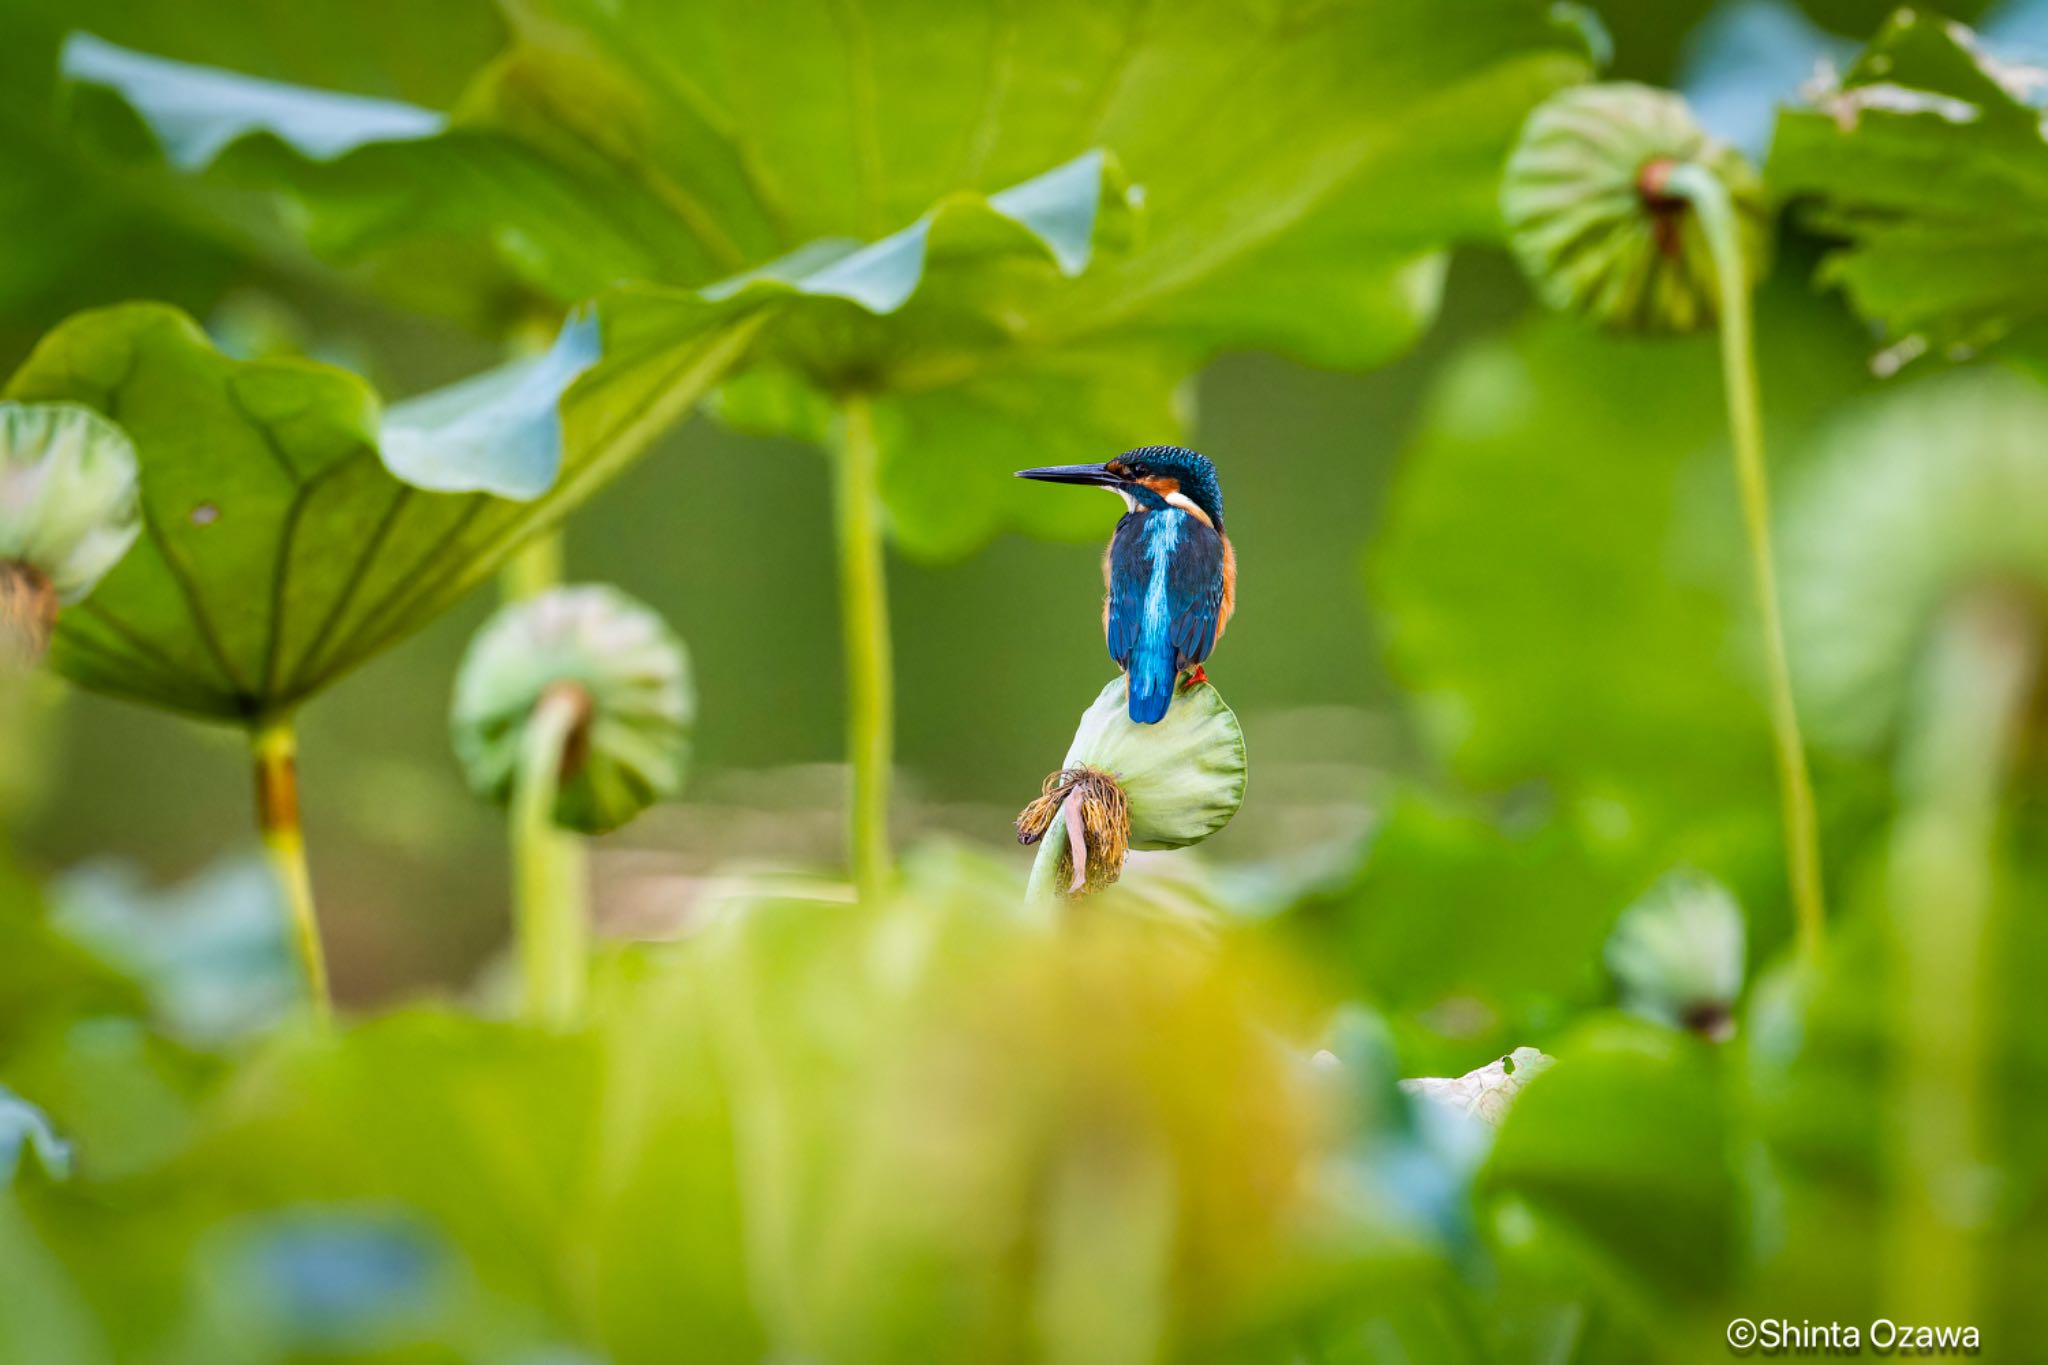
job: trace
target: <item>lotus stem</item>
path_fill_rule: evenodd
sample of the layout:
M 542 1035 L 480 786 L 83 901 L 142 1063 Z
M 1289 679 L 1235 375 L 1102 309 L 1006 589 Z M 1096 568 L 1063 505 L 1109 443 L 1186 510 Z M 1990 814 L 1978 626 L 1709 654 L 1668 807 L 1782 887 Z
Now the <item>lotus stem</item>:
M 1068 847 L 1067 821 L 1063 802 L 1060 814 L 1053 819 L 1040 840 L 1026 887 L 1026 902 L 1035 905 L 1050 904 L 1058 898 L 1061 882 L 1059 872 L 1060 862 Z
M 525 543 L 506 560 L 500 572 L 500 595 L 506 601 L 522 601 L 539 595 L 560 584 L 563 577 L 563 545 L 559 530 L 538 535 Z
M 853 881 L 862 901 L 873 901 L 886 890 L 892 868 L 888 824 L 893 748 L 893 687 L 884 550 L 881 529 L 877 445 L 869 399 L 858 392 L 845 395 L 841 402 L 836 470 L 837 534 L 845 652 L 850 780 L 850 844 Z
M 266 853 L 288 912 L 295 950 L 314 1017 L 324 1023 L 333 1017 L 330 988 L 301 825 L 296 760 L 296 733 L 290 718 L 286 717 L 263 722 L 252 733 L 257 819 Z
M 515 916 L 526 1014 L 538 1021 L 564 1026 L 580 1015 L 590 913 L 588 900 L 587 849 L 583 837 L 556 824 L 551 817 L 529 822 L 518 817 L 516 799 L 509 834 L 516 901 Z M 564 549 L 559 529 L 532 538 L 507 560 L 499 575 L 500 598 L 508 602 L 526 601 L 559 586 L 563 579 Z M 569 960 L 552 968 L 543 965 L 545 953 L 560 950 Z M 535 899 L 542 895 L 550 899 L 543 909 Z M 555 797 L 551 794 L 545 808 L 551 812 Z
M 2028 604 L 1996 595 L 1965 599 L 1942 623 L 1923 683 L 1916 727 L 1905 743 L 1899 782 L 1904 808 L 1892 838 L 1886 881 L 1897 988 L 1894 1037 L 1899 1062 L 1890 1104 L 1898 1140 L 1892 1152 L 1895 1182 L 1886 1240 L 1887 1302 L 1923 1321 L 1972 1322 L 1982 1270 L 1981 1211 L 1972 1209 L 1971 1173 L 1985 1169 L 1984 1143 L 1995 1121 L 1986 1106 L 1999 1092 L 1990 1082 L 1987 972 L 1997 903 L 1995 872 L 2003 787 L 2025 726 L 2038 671 L 2040 641 Z
M 1799 951 L 1808 962 L 1817 959 L 1825 943 L 1825 909 L 1817 811 L 1791 681 L 1771 540 L 1771 511 L 1753 336 L 1751 300 L 1734 205 L 1725 185 L 1703 165 L 1688 162 L 1670 168 L 1664 190 L 1689 202 L 1695 211 L 1714 262 L 1718 293 L 1720 342 L 1734 463 L 1748 543 L 1753 593 L 1761 627 L 1790 885 Z
M 585 891 L 587 863 L 583 841 L 561 830 L 553 819 L 564 768 L 575 734 L 589 720 L 590 698 L 575 684 L 556 684 L 545 693 L 525 726 L 510 810 L 510 838 L 514 854 L 514 905 L 523 1012 L 530 1021 L 554 1027 L 573 1026 L 582 1016 L 587 976 L 589 929 Z

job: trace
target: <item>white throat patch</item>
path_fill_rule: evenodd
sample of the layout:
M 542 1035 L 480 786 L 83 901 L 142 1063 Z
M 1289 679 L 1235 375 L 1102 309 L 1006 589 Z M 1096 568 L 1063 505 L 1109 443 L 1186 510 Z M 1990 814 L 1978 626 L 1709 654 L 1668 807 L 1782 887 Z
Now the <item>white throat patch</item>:
M 1201 507 L 1183 493 L 1177 490 L 1166 495 L 1165 500 L 1171 505 L 1178 508 L 1200 520 L 1203 524 L 1213 526 L 1211 518 Z

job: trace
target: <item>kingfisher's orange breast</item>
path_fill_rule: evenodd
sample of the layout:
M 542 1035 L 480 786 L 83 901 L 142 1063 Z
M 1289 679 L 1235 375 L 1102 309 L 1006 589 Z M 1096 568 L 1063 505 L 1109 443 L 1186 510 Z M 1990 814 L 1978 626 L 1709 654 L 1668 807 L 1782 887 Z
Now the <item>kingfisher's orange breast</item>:
M 1236 565 L 1234 548 L 1228 536 L 1219 532 L 1222 548 L 1221 576 L 1222 580 L 1222 595 L 1218 613 L 1215 639 L 1220 639 L 1234 611 L 1236 580 Z

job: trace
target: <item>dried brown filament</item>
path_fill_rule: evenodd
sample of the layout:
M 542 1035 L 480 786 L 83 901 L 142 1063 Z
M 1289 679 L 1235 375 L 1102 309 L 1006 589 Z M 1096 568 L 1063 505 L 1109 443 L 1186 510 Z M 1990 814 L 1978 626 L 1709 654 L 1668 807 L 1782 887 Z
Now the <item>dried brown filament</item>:
M 1042 782 L 1041 795 L 1024 808 L 1015 821 L 1021 844 L 1036 844 L 1046 835 L 1056 817 L 1064 820 L 1068 839 L 1059 861 L 1059 882 L 1064 895 L 1077 896 L 1115 883 L 1121 874 L 1130 844 L 1130 816 L 1127 796 L 1111 774 L 1093 767 L 1079 766 L 1052 773 Z

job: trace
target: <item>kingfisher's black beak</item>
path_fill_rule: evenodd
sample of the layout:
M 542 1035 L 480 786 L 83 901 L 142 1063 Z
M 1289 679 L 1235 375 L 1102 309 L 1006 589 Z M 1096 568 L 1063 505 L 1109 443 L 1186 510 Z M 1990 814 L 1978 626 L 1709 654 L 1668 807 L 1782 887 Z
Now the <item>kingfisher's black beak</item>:
M 1126 481 L 1104 463 L 1044 467 L 1017 471 L 1016 477 L 1042 481 L 1090 486 L 1117 487 Z

